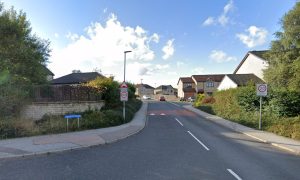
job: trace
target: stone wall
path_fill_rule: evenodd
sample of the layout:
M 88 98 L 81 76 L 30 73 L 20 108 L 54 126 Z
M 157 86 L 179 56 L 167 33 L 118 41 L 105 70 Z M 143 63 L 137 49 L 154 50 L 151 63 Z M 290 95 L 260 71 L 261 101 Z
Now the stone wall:
M 68 113 L 77 112 L 82 112 L 89 109 L 96 109 L 100 110 L 104 105 L 104 101 L 99 101 L 95 102 L 91 101 L 88 101 L 84 102 L 57 102 L 37 103 L 33 103 L 24 107 L 21 112 L 21 117 L 25 119 L 38 120 L 42 118 L 45 114 L 54 115 L 64 115 Z

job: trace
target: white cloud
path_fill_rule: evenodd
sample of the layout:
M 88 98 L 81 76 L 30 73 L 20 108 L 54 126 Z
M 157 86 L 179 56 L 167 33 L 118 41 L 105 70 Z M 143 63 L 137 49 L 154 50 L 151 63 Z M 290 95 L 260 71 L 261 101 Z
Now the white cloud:
M 231 0 L 225 5 L 223 13 L 226 14 L 231 11 L 234 7 L 233 0 Z
M 174 50 L 175 52 L 173 41 L 174 43 L 174 39 L 170 39 L 172 40 L 168 40 L 166 44 L 162 49 L 162 50 L 164 53 L 163 57 L 162 58 L 166 60 L 170 58 L 174 53 Z
M 54 36 L 55 38 L 59 38 L 59 34 L 57 33 L 55 33 Z
M 230 56 L 228 55 L 224 52 L 220 50 L 213 50 L 209 56 L 210 59 L 218 63 L 233 61 L 236 61 L 237 59 L 236 57 Z
M 223 11 L 218 17 L 219 18 L 209 17 L 204 21 L 202 25 L 205 26 L 213 25 L 215 24 L 219 24 L 223 26 L 225 26 L 229 23 L 230 19 L 228 15 L 228 13 L 232 11 L 234 9 L 234 5 L 233 0 L 231 0 L 224 6 Z
M 180 61 L 177 61 L 176 64 L 177 67 L 182 67 L 180 66 L 184 65 L 184 62 Z
M 222 15 L 218 17 L 218 22 L 223 26 L 227 25 L 229 21 L 229 17 L 228 17 L 224 14 L 222 14 Z
M 67 33 L 66 38 L 70 40 L 75 41 L 79 39 L 79 35 L 74 33 L 68 32 L 68 35 Z
M 215 23 L 215 21 L 213 17 L 209 17 L 203 22 L 203 26 L 207 26 L 211 25 Z
M 55 77 L 59 77 L 70 73 L 74 69 L 78 69 L 84 72 L 90 72 L 96 67 L 100 68 L 103 74 L 113 74 L 117 80 L 123 80 L 123 74 L 124 52 L 126 50 L 131 50 L 132 52 L 126 55 L 127 62 L 126 75 L 133 81 L 139 78 L 138 76 L 152 72 L 151 70 L 152 65 L 148 63 L 155 58 L 154 52 L 150 47 L 150 43 L 159 41 L 159 35 L 155 33 L 149 35 L 142 27 L 138 26 L 135 28 L 121 25 L 117 18 L 114 14 L 111 14 L 105 23 L 103 24 L 96 22 L 85 28 L 85 33 L 82 35 L 68 33 L 67 37 L 72 40 L 66 47 L 59 49 L 54 48 L 50 58 L 49 68 L 55 73 Z M 149 72 L 144 69 L 150 69 Z
M 262 45 L 266 42 L 267 34 L 268 36 L 268 31 L 266 29 L 254 26 L 250 26 L 249 28 L 245 30 L 248 34 L 243 34 L 241 33 L 236 35 L 242 43 L 243 43 L 248 46 L 246 47 L 252 48 L 256 46 Z
M 204 70 L 206 70 L 202 67 L 197 67 L 193 69 L 192 72 L 194 74 L 204 74 Z

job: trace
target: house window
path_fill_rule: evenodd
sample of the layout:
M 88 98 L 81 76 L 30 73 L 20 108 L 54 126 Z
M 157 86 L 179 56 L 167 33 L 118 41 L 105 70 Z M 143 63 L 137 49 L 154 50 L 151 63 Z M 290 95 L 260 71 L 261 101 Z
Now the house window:
M 210 81 L 206 82 L 206 87 L 214 87 L 214 83 L 215 82 Z
M 187 83 L 183 86 L 185 86 L 185 88 L 192 88 L 192 84 L 191 83 Z

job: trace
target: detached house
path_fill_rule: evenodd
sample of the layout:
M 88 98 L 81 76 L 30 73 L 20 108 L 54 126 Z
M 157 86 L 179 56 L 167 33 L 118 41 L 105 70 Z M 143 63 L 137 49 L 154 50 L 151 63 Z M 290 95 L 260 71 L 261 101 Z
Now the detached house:
M 135 94 L 139 96 L 140 97 L 144 96 L 142 95 L 147 95 L 151 96 L 154 95 L 154 88 L 151 86 L 147 84 L 137 84 L 136 86 L 136 90 Z
M 211 74 L 213 75 L 192 75 L 192 78 L 195 83 L 195 90 L 197 94 L 202 93 L 200 94 L 212 95 L 213 92 L 216 91 L 220 83 L 224 77 L 226 75 L 220 74 L 215 74 L 217 75 Z
M 162 85 L 154 89 L 154 94 L 169 95 L 175 95 L 176 90 L 170 85 Z
M 186 98 L 191 97 L 195 96 L 196 91 L 195 88 L 195 83 L 191 77 L 180 77 L 177 84 L 178 86 L 178 96 L 179 98 L 188 99 Z
M 51 82 L 52 85 L 80 85 L 78 84 L 86 83 L 95 79 L 98 77 L 102 78 L 106 77 L 101 74 L 97 72 L 88 72 L 84 73 L 78 72 L 74 72 L 76 73 L 73 73 L 63 76 L 59 78 L 53 79 Z
M 267 68 L 268 66 L 268 64 L 265 58 L 263 57 L 266 52 L 267 54 L 267 51 L 249 51 L 237 67 L 233 73 L 234 74 L 253 74 L 260 78 L 260 79 L 264 79 L 263 76 L 263 70 Z
M 236 88 L 242 86 L 246 86 L 249 82 L 253 82 L 255 84 L 260 83 L 264 83 L 264 81 L 255 75 L 253 74 L 228 74 L 226 75 L 225 75 L 217 89 L 220 90 L 225 90 L 231 88 Z

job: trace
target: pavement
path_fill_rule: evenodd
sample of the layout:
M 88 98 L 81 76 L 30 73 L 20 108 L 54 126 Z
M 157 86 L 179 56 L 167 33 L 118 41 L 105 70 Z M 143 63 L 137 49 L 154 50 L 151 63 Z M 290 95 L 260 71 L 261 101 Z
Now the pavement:
M 112 143 L 130 136 L 139 132 L 145 127 L 147 114 L 148 103 L 144 102 L 140 110 L 135 115 L 134 119 L 130 122 L 119 126 L 76 132 L 72 132 L 60 134 L 47 135 L 30 137 L 19 138 L 4 140 L 0 140 L 0 158 L 21 157 L 43 154 L 47 154 L 52 153 L 70 150 Z M 218 124 L 244 134 L 265 143 L 268 143 L 281 149 L 300 155 L 300 141 L 297 141 L 270 133 L 253 129 L 204 112 L 197 109 L 188 104 L 183 107 L 201 116 Z
M 73 132 L 58 134 L 37 136 L 31 137 L 18 138 L 5 140 L 0 140 L 0 158 L 21 157 L 43 154 L 47 154 L 52 153 L 70 150 L 99 145 L 102 145 L 118 141 L 132 135 L 137 133 L 142 130 L 145 126 L 148 103 L 143 103 L 143 104 L 139 111 L 135 115 L 132 121 L 126 124 L 118 126 L 106 128 L 97 129 L 93 130 L 88 130 L 77 132 Z
M 241 133 L 253 138 L 259 141 L 270 144 L 274 146 L 283 150 L 288 151 L 294 154 L 299 155 L 300 155 L 300 141 L 295 140 L 277 135 L 273 133 L 257 130 L 253 129 L 225 119 L 219 117 L 214 115 L 209 114 L 193 107 L 191 106 L 193 105 L 184 105 L 183 107 L 193 112 L 194 112 L 202 117 L 222 126 Z

